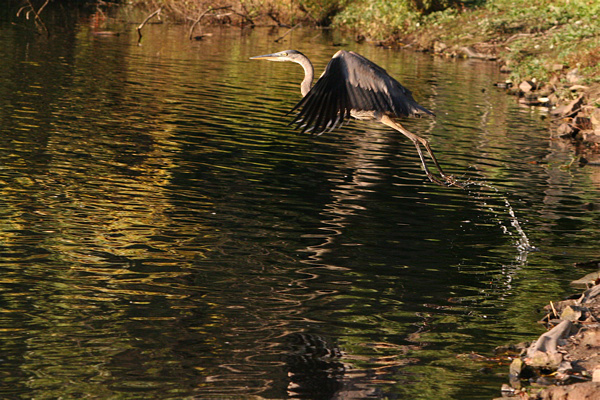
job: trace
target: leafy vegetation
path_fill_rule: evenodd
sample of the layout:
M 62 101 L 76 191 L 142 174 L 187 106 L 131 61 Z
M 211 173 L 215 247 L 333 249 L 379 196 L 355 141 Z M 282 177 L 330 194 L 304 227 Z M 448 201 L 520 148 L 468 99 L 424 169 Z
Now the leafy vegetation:
M 560 1 L 540 0 L 492 0 L 485 2 L 448 2 L 438 11 L 428 12 L 424 9 L 415 7 L 415 1 L 407 0 L 380 1 L 371 2 L 363 1 L 351 2 L 333 21 L 334 25 L 340 28 L 352 30 L 373 40 L 412 43 L 423 49 L 434 49 L 436 42 L 442 42 L 450 51 L 458 46 L 486 45 L 483 50 L 494 53 L 507 61 L 513 70 L 516 78 L 536 78 L 542 80 L 548 79 L 557 63 L 569 68 L 579 68 L 579 73 L 591 81 L 597 81 L 600 71 L 600 2 L 592 0 L 564 0 Z
M 600 74 L 600 2 L 594 0 L 349 0 L 134 0 L 133 4 L 154 8 L 162 7 L 165 14 L 181 22 L 188 22 L 209 8 L 231 6 L 229 16 L 217 18 L 211 13 L 203 22 L 261 25 L 268 24 L 291 27 L 299 23 L 328 26 L 350 31 L 368 40 L 390 44 L 409 44 L 415 49 L 440 51 L 455 55 L 460 47 L 473 46 L 479 51 L 502 58 L 512 70 L 514 79 L 530 79 L 547 80 L 560 65 L 570 69 L 576 68 L 588 82 L 598 81 Z

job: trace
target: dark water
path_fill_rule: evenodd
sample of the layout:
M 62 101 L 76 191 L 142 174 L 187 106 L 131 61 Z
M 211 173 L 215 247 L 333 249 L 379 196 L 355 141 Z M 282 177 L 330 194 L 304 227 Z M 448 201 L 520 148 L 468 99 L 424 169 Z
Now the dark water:
M 118 38 L 92 36 L 88 23 L 83 20 L 47 39 L 2 22 L 0 35 L 0 398 L 55 399 L 307 398 L 487 399 L 498 395 L 508 367 L 474 361 L 471 352 L 491 356 L 494 346 L 534 339 L 544 329 L 536 323 L 540 307 L 569 293 L 568 282 L 585 273 L 571 265 L 598 257 L 600 169 L 571 165 L 571 151 L 549 140 L 543 111 L 523 108 L 490 85 L 501 78 L 492 63 L 445 60 L 362 45 L 326 32 L 296 31 L 279 45 L 269 31 L 213 30 L 214 36 L 198 43 L 186 41 L 187 28 L 147 25 L 141 47 L 132 25 L 124 25 Z M 405 126 L 428 137 L 440 161 L 454 176 L 492 185 L 499 191 L 475 185 L 466 190 L 433 186 L 423 174 L 413 144 L 381 125 L 358 122 L 319 138 L 293 132 L 285 114 L 299 98 L 300 66 L 247 60 L 251 56 L 294 47 L 311 56 L 319 73 L 336 49 L 333 42 L 358 51 L 380 64 L 412 90 L 420 103 L 436 112 L 438 119 L 409 121 Z M 520 251 L 526 237 L 540 252 Z

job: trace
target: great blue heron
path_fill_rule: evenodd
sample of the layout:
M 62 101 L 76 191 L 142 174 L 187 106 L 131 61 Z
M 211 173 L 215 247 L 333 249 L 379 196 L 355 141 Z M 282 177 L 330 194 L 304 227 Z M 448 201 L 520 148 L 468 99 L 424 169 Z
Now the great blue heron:
M 303 98 L 291 111 L 300 110 L 293 121 L 304 132 L 308 131 L 319 134 L 333 129 L 348 121 L 352 117 L 362 120 L 376 120 L 400 132 L 411 140 L 415 145 L 427 176 L 433 182 L 438 184 L 456 185 L 454 178 L 445 174 L 436 159 L 427 140 L 408 131 L 396 119 L 402 117 L 428 115 L 435 116 L 432 112 L 421 106 L 414 100 L 410 91 L 393 78 L 382 68 L 355 52 L 342 50 L 335 53 L 325 70 L 314 86 L 312 84 L 314 77 L 314 67 L 305 55 L 295 50 L 286 50 L 280 52 L 252 57 L 250 59 L 260 59 L 272 61 L 290 61 L 300 64 L 306 73 L 301 85 L 301 91 Z M 426 148 L 443 181 L 432 174 L 427 167 L 421 148 L 421 144 Z

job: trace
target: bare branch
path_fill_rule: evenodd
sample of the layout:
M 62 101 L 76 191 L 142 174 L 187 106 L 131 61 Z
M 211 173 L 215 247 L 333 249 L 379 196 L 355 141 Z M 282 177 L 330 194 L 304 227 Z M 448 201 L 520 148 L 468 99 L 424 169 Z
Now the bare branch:
M 30 7 L 31 2 L 29 5 L 22 6 L 18 11 L 17 10 L 16 16 L 19 17 L 21 12 L 25 9 L 29 7 Z
M 17 11 L 16 16 L 19 17 L 24 11 L 25 17 L 28 21 L 33 13 L 35 25 L 38 29 L 38 33 L 45 32 L 46 36 L 50 36 L 47 28 L 40 16 L 40 14 L 50 1 L 51 0 L 46 0 L 42 6 L 36 11 L 33 5 L 30 0 L 26 0 L 26 5 L 23 6 Z
M 275 11 L 271 10 L 272 11 L 268 11 L 267 15 L 278 25 L 276 26 L 287 28 L 291 28 L 291 26 L 287 24 L 282 23 L 280 20 L 278 15 Z
M 48 4 L 50 0 L 46 0 L 45 2 L 40 8 L 37 12 L 37 15 L 39 19 L 39 16 L 43 10 Z
M 273 41 L 277 43 L 278 43 L 286 36 L 297 28 L 301 26 L 301 23 L 299 23 L 297 24 L 291 28 L 284 34 L 275 40 Z
M 229 9 L 232 7 L 229 5 L 227 6 L 226 6 L 214 8 L 211 6 L 199 15 L 199 16 L 194 22 L 191 27 L 189 31 L 189 35 L 188 36 L 191 41 L 193 38 L 193 32 L 195 28 L 200 22 L 205 15 L 210 12 L 213 11 L 224 9 Z
M 255 26 L 255 25 L 254 21 L 250 18 L 249 13 L 246 6 L 245 2 L 240 2 L 240 4 L 244 12 L 245 13 L 241 13 L 239 12 L 234 10 L 233 12 L 237 15 L 241 17 L 245 20 L 251 25 L 249 26 Z
M 141 30 L 150 19 L 160 14 L 162 10 L 162 6 L 155 11 L 149 15 L 147 17 L 137 28 L 138 36 L 138 46 L 141 42 L 142 36 Z

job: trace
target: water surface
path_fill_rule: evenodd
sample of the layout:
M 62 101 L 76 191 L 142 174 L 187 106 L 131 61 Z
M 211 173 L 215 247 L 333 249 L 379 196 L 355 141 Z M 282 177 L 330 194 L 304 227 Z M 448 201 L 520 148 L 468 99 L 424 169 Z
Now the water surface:
M 184 398 L 311 398 L 487 399 L 498 395 L 508 366 L 499 366 L 489 374 L 469 353 L 491 355 L 494 346 L 534 339 L 544 329 L 536 323 L 540 307 L 569 293 L 568 282 L 585 273 L 572 263 L 597 258 L 600 227 L 597 202 L 600 177 L 597 168 L 571 165 L 571 150 L 549 139 L 544 111 L 521 107 L 491 84 L 503 78 L 492 63 L 449 60 L 361 45 L 333 33 L 297 30 L 279 44 L 273 41 L 284 31 L 222 29 L 200 42 L 186 41 L 187 28 L 147 24 L 141 47 L 133 27 L 125 24 L 119 37 L 98 37 L 84 20 L 46 40 L 3 22 L 0 26 L 0 219 L 0 395 L 7 398 L 179 399 Z M 475 185 L 466 190 L 436 186 L 426 179 L 412 143 L 393 131 L 373 123 L 357 122 L 316 138 L 293 131 L 286 113 L 298 100 L 302 69 L 294 64 L 250 61 L 251 56 L 295 47 L 311 57 L 319 74 L 334 52 L 343 47 L 360 52 L 382 66 L 413 91 L 416 100 L 436 113 L 438 118 L 407 121 L 406 127 L 429 138 L 442 166 L 460 179 L 493 185 L 498 191 Z M 537 252 L 521 252 L 522 236 L 512 223 L 510 210 Z

